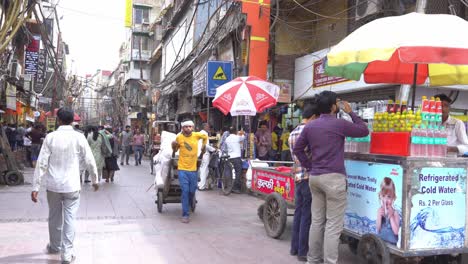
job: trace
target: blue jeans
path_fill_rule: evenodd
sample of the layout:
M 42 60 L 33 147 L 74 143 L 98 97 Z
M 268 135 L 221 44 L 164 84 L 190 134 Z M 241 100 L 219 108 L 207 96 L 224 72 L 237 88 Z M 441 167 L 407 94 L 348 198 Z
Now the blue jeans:
M 188 217 L 191 204 L 194 197 L 197 189 L 198 177 L 197 171 L 189 171 L 179 170 L 178 173 L 179 180 L 181 189 L 182 189 L 182 198 L 181 196 L 182 204 L 182 212 L 183 210 L 182 216 L 184 217 Z
M 141 163 L 143 152 L 143 146 L 133 146 L 133 149 L 135 153 L 135 162 L 137 163 Z
M 293 227 L 291 246 L 291 253 L 296 253 L 300 256 L 307 256 L 309 248 L 308 244 L 309 240 L 309 231 L 311 224 L 311 207 L 312 199 L 311 192 L 309 186 L 308 180 L 303 180 L 296 183 L 295 188 L 295 209 Z

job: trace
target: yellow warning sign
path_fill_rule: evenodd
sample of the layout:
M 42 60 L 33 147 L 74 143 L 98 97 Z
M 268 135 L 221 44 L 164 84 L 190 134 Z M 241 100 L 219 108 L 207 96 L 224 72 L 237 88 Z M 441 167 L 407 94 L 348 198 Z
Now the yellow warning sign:
M 214 75 L 212 79 L 215 80 L 227 80 L 226 74 L 224 72 L 221 66 L 219 66 Z

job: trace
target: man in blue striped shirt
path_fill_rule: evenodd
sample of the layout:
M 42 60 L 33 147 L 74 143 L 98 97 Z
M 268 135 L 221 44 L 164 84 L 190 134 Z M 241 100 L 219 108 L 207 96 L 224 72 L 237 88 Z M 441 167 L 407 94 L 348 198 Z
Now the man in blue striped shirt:
M 290 251 L 291 255 L 297 255 L 298 260 L 305 262 L 307 261 L 307 255 L 309 248 L 308 244 L 309 240 L 309 231 L 311 223 L 311 208 L 312 198 L 308 180 L 309 179 L 308 172 L 303 169 L 297 157 L 292 153 L 297 140 L 306 124 L 318 117 L 317 107 L 314 101 L 304 106 L 302 114 L 303 121 L 291 132 L 288 140 L 293 161 L 295 162 L 296 173 L 295 174 L 295 207 L 291 247 Z

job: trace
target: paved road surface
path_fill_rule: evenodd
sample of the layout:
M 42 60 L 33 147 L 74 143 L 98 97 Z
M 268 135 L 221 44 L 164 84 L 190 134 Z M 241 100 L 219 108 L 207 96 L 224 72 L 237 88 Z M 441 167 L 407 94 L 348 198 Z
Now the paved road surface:
M 289 217 L 287 230 L 280 240 L 271 239 L 265 235 L 263 225 L 256 216 L 256 210 L 262 201 L 249 195 L 233 195 L 226 197 L 214 192 L 198 192 L 198 206 L 190 224 L 180 223 L 179 219 L 181 212 L 180 204 L 166 204 L 162 214 L 158 214 L 154 203 L 155 197 L 153 190 L 147 191 L 153 180 L 147 161 L 141 166 L 124 166 L 116 175 L 115 183 L 102 183 L 99 192 L 93 192 L 88 184 L 82 189 L 81 204 L 78 214 L 77 229 L 75 244 L 77 259 L 75 263 L 97 264 L 144 263 L 243 263 L 299 263 L 294 257 L 288 256 L 292 218 Z M 44 255 L 44 248 L 48 241 L 47 220 L 47 203 L 43 190 L 40 194 L 40 202 L 35 204 L 30 201 L 31 177 L 31 169 L 26 172 L 26 185 L 18 187 L 0 186 L 0 264 L 45 263 L 56 264 L 60 263 L 58 255 Z M 346 246 L 342 244 L 340 263 L 357 263 L 356 259 L 349 251 Z

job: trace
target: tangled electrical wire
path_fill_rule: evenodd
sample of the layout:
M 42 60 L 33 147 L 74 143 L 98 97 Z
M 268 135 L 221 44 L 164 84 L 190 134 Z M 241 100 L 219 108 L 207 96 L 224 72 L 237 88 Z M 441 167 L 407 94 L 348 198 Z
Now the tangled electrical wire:
M 6 0 L 2 0 L 0 3 L 0 7 L 1 11 L 0 16 L 0 54 L 4 52 L 13 39 L 20 29 L 31 16 L 33 10 L 36 3 L 36 1 L 26 0 L 16 0 L 12 1 Z

